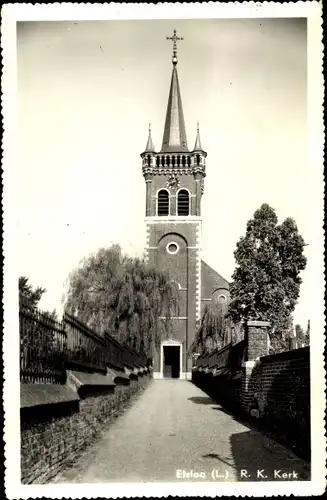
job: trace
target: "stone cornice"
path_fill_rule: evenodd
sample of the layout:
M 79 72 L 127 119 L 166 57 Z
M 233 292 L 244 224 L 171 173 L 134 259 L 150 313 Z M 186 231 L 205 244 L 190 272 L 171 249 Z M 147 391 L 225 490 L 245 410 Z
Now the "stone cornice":
M 150 167 L 148 166 L 142 167 L 143 176 L 156 175 L 162 175 L 169 176 L 173 174 L 184 175 L 191 175 L 199 173 L 205 176 L 205 167 L 196 165 L 198 166 L 178 168 L 174 167 Z

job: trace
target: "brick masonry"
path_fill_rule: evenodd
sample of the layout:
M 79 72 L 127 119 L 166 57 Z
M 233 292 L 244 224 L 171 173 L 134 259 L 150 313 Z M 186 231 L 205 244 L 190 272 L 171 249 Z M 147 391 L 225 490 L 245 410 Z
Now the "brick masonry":
M 309 347 L 294 350 L 268 356 L 262 355 L 267 352 L 268 344 L 267 326 L 261 322 L 255 322 L 247 332 L 247 356 L 240 371 L 236 367 L 234 373 L 231 367 L 222 376 L 212 370 L 204 371 L 194 370 L 192 374 L 192 381 L 223 405 L 240 414 L 285 443 L 306 460 L 310 458 L 310 352 Z
M 263 355 L 266 355 L 268 352 L 268 335 L 266 331 L 259 328 L 249 328 L 248 349 L 248 360 L 254 360 Z
M 200 306 L 199 294 L 200 286 L 200 220 L 174 220 L 147 221 L 147 225 L 150 229 L 148 240 L 148 262 L 153 265 L 169 273 L 171 277 L 179 286 L 180 306 L 178 317 L 174 320 L 172 337 L 183 343 L 183 352 L 181 372 L 191 372 L 191 360 L 187 355 L 188 349 L 195 337 L 196 331 L 196 321 Z M 157 347 L 154 359 L 154 372 L 160 372 L 160 346 Z M 176 254 L 168 254 L 167 245 L 171 242 L 177 243 L 179 249 Z
M 271 431 L 295 448 L 302 456 L 309 457 L 310 453 L 310 360 L 309 347 L 303 348 L 261 358 L 253 368 L 249 382 L 248 392 L 249 408 L 258 410 L 257 415 L 264 427 Z
M 229 286 L 229 282 L 207 264 L 203 259 L 201 262 L 201 287 L 200 291 L 201 305 L 201 316 L 203 312 L 205 307 L 213 300 L 217 300 L 220 295 L 224 295 L 229 301 L 230 297 Z
M 26 484 L 42 484 L 48 482 L 62 470 L 74 462 L 84 448 L 93 442 L 110 424 L 120 411 L 137 392 L 147 387 L 151 380 L 151 375 L 144 375 L 136 380 L 131 380 L 129 385 L 117 385 L 113 391 L 94 394 L 89 396 L 82 400 L 49 405 L 41 407 L 30 407 L 21 411 L 21 483 Z

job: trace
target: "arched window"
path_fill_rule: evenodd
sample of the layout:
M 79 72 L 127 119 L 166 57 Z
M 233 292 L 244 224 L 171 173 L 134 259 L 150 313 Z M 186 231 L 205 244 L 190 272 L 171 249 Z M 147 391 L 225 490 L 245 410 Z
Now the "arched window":
M 158 192 L 158 216 L 165 216 L 169 215 L 169 195 L 168 191 L 163 189 Z
M 181 216 L 189 215 L 189 194 L 187 190 L 183 189 L 178 192 L 178 215 Z

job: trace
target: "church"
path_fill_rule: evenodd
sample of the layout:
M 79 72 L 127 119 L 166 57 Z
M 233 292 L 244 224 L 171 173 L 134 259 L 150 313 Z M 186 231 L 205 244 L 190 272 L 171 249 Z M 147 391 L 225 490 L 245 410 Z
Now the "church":
M 179 315 L 173 318 L 173 338 L 162 339 L 156 350 L 154 358 L 154 378 L 168 378 L 191 379 L 192 358 L 188 351 L 195 339 L 197 330 L 205 305 L 214 301 L 224 302 L 229 300 L 229 282 L 202 260 L 201 233 L 202 228 L 201 209 L 201 202 L 204 191 L 204 180 L 206 176 L 206 162 L 207 154 L 202 147 L 198 126 L 193 150 L 188 147 L 180 87 L 177 69 L 177 42 L 179 38 L 174 30 L 173 36 L 168 39 L 173 41 L 172 72 L 161 150 L 156 152 L 153 143 L 150 128 L 145 150 L 141 155 L 142 161 L 142 171 L 146 185 L 146 253 L 148 263 L 169 273 L 178 290 L 179 298 Z

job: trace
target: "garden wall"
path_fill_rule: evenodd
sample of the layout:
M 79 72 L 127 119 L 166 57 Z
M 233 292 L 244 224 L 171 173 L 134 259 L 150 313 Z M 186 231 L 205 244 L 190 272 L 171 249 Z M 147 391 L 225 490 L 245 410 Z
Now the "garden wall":
M 271 434 L 293 449 L 297 454 L 306 459 L 310 460 L 310 348 L 306 347 L 272 355 L 267 355 L 269 349 L 268 332 L 269 323 L 262 321 L 249 321 L 246 326 L 245 340 L 235 345 L 229 345 L 220 350 L 199 357 L 193 369 L 192 376 L 192 381 L 218 402 L 235 413 L 249 419 L 263 430 Z
M 237 412 L 241 410 L 242 406 L 242 363 L 244 359 L 246 344 L 244 340 L 234 345 L 230 344 L 219 350 L 215 349 L 210 355 L 198 360 L 198 368 L 193 369 L 192 376 L 192 381 L 214 399 L 228 408 Z
M 250 377 L 248 391 L 250 413 L 260 420 L 261 425 L 285 441 L 300 455 L 309 458 L 310 454 L 310 357 L 309 346 L 282 353 L 263 357 L 255 364 Z
M 26 484 L 34 483 L 39 484 L 48 482 L 62 470 L 74 463 L 84 448 L 93 442 L 113 421 L 121 409 L 125 407 L 132 396 L 146 388 L 152 379 L 151 371 L 147 373 L 134 377 L 120 385 L 115 383 L 113 377 L 103 376 L 106 380 L 101 383 L 99 374 L 95 374 L 95 384 L 90 379 L 87 386 L 82 384 L 78 387 L 47 384 L 22 384 L 21 431 L 21 483 Z

